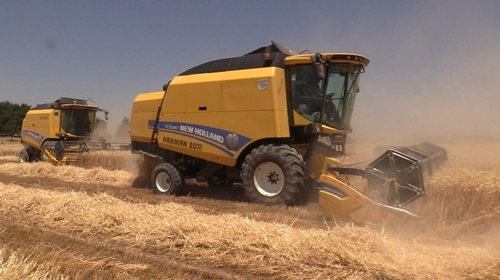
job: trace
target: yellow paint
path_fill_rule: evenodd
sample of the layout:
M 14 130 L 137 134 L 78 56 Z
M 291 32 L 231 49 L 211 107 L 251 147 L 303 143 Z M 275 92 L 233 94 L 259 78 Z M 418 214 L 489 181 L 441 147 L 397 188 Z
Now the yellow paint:
M 322 210 L 323 214 L 337 221 L 352 222 L 360 224 L 367 223 L 378 225 L 385 225 L 393 223 L 399 223 L 410 218 L 416 218 L 417 216 L 403 209 L 388 206 L 375 202 L 343 182 L 332 174 L 325 173 L 318 177 L 318 183 L 327 185 L 334 188 L 334 191 L 320 190 L 319 195 L 319 204 Z
M 130 130 L 132 141 L 136 141 L 149 143 L 152 135 L 152 127 L 148 126 L 150 120 L 155 120 L 158 107 L 162 103 L 162 110 L 160 116 L 160 121 L 175 122 L 203 126 L 220 129 L 247 137 L 254 141 L 266 138 L 285 138 L 290 137 L 286 89 L 283 69 L 275 67 L 263 68 L 180 76 L 175 77 L 169 85 L 164 100 L 162 92 L 144 93 L 137 96 L 133 104 Z M 162 148 L 231 166 L 235 166 L 238 155 L 246 147 L 242 147 L 237 151 L 224 152 L 225 147 L 221 146 L 222 150 L 203 142 L 195 137 L 171 132 L 160 131 L 158 135 L 158 144 Z M 202 150 L 164 143 L 164 137 L 185 141 L 201 146 Z
M 361 58 L 366 59 L 366 57 L 362 55 L 353 53 L 321 53 L 321 55 L 327 59 L 336 63 L 346 63 L 358 65 L 362 65 L 364 67 L 368 66 L 361 61 L 350 60 L 344 59 L 340 59 L 337 57 L 344 56 L 352 56 Z M 312 59 L 313 54 L 303 54 L 299 55 L 289 56 L 285 58 L 285 65 L 311 64 L 313 60 Z
M 24 143 L 39 150 L 43 144 L 47 139 L 55 140 L 60 139 L 59 134 L 65 133 L 69 139 L 89 139 L 92 137 L 78 137 L 70 134 L 62 130 L 61 123 L 62 111 L 54 108 L 47 109 L 32 109 L 27 112 L 23 120 L 21 136 Z M 65 104 L 61 106 L 62 110 L 66 108 L 75 108 L 96 111 L 99 107 L 88 105 Z M 91 120 L 95 123 L 95 119 Z
M 130 133 L 132 141 L 136 141 L 149 143 L 151 139 L 152 133 L 152 129 L 148 127 L 148 120 L 155 120 L 159 108 L 164 95 L 163 91 L 159 92 L 155 92 L 138 94 L 133 103 L 130 122 Z
M 162 109 L 159 118 L 160 122 L 171 122 L 202 126 L 238 134 L 252 139 L 246 146 L 256 141 L 269 138 L 290 138 L 289 108 L 284 69 L 277 67 L 264 67 L 260 68 L 176 76 L 170 82 L 166 92 L 155 92 L 139 94 L 134 101 L 132 111 L 130 132 L 132 141 L 150 143 L 153 132 L 150 121 L 155 121 L 160 104 Z M 162 148 L 230 166 L 234 166 L 238 157 L 245 147 L 229 153 L 222 147 L 208 145 L 196 137 L 169 131 L 159 131 L 158 138 L 158 144 Z M 285 65 L 306 64 L 312 63 L 312 53 L 285 57 Z M 202 150 L 192 149 L 162 141 L 163 137 L 195 143 L 203 146 Z M 293 110 L 294 125 L 303 126 L 312 123 Z M 323 133 L 330 134 L 351 132 L 334 129 L 323 125 Z M 325 53 L 324 57 L 333 61 L 337 55 L 346 55 L 342 54 Z M 315 160 L 314 170 L 323 165 L 323 160 Z M 341 62 L 361 65 L 361 61 L 346 60 Z M 362 56 L 354 54 L 349 54 L 355 56 Z

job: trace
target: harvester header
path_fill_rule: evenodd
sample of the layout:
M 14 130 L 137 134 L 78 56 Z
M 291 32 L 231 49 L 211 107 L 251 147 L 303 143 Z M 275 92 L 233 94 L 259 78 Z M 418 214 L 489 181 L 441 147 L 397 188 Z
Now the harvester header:
M 367 165 L 364 169 L 360 169 L 330 164 L 327 168 L 328 173 L 346 176 L 361 176 L 368 182 L 368 189 L 364 194 L 345 184 L 323 177 L 324 181 L 320 186 L 319 202 L 324 214 L 332 218 L 342 220 L 350 220 L 360 223 L 367 221 L 379 223 L 386 222 L 400 221 L 410 217 L 416 217 L 416 215 L 401 209 L 418 198 L 427 194 L 425 183 L 447 160 L 447 153 L 445 149 L 427 142 L 418 144 L 390 149 Z

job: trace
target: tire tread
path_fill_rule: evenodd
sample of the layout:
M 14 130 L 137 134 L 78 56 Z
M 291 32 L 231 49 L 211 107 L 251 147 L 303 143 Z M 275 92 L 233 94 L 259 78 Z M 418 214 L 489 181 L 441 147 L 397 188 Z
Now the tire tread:
M 305 201 L 305 192 L 306 173 L 305 164 L 301 155 L 296 152 L 296 150 L 286 145 L 263 145 L 254 149 L 246 156 L 243 164 L 241 173 L 242 183 L 246 196 L 253 202 L 268 204 L 283 204 L 291 206 L 301 204 Z M 271 161 L 279 165 L 282 169 L 285 176 L 285 184 L 281 193 L 273 197 L 266 197 L 260 194 L 254 184 L 253 175 L 258 165 L 266 161 Z

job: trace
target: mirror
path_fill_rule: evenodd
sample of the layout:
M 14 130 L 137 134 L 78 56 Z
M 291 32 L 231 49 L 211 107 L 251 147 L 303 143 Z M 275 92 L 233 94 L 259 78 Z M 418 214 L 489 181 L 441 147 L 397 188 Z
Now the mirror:
M 325 77 L 325 72 L 323 64 L 320 62 L 315 62 L 314 65 L 316 78 L 319 79 L 324 79 Z

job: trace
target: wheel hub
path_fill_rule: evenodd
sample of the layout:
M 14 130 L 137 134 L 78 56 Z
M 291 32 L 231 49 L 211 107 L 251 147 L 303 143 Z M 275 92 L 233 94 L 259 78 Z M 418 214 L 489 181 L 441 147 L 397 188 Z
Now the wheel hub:
M 156 182 L 157 189 L 162 192 L 166 192 L 171 188 L 172 182 L 170 176 L 165 172 L 160 172 L 156 177 L 155 184 Z
M 270 161 L 260 163 L 257 167 L 254 174 L 254 184 L 259 193 L 267 197 L 273 197 L 278 195 L 283 190 L 284 184 L 284 173 L 279 165 Z
M 272 184 L 270 185 L 278 184 L 279 179 L 279 175 L 275 172 L 271 172 L 267 177 L 268 177 L 268 182 Z

